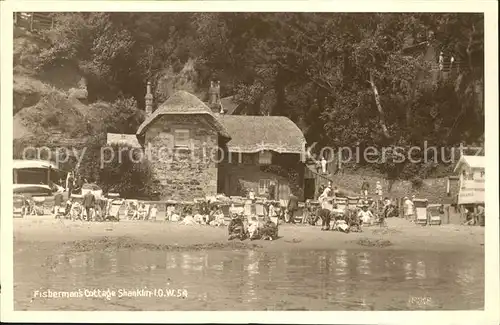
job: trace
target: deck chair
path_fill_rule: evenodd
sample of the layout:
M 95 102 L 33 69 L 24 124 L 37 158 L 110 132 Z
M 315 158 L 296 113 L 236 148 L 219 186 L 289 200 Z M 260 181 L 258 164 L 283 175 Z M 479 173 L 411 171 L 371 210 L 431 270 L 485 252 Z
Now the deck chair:
M 252 205 L 251 201 L 247 201 L 246 203 L 245 201 L 244 208 L 244 215 L 247 216 L 247 217 L 252 215 L 253 209 L 253 203 Z
M 231 206 L 228 204 L 223 204 L 222 206 L 221 204 L 221 209 L 224 216 L 224 224 L 227 226 L 231 220 L 231 216 L 230 209 Z
M 145 204 L 144 207 L 145 208 L 139 207 L 138 212 L 138 219 L 141 220 L 147 220 L 149 216 L 150 208 L 150 204 Z
M 419 224 L 423 225 L 427 225 L 428 221 L 428 215 L 427 211 L 428 201 L 425 199 L 413 199 L 416 217 L 416 223 Z
M 265 216 L 265 208 L 263 204 L 264 203 L 256 203 L 255 206 L 255 213 L 259 218 Z
M 297 210 L 294 216 L 294 221 L 296 224 L 303 223 L 304 223 L 306 215 L 305 210 L 305 204 L 302 202 L 300 202 L 299 201 Z

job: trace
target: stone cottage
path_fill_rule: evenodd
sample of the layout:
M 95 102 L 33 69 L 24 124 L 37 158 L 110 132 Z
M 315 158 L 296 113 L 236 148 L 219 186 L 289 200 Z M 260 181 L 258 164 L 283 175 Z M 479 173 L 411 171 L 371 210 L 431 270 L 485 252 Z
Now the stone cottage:
M 146 118 L 136 132 L 137 139 L 152 167 L 153 175 L 160 188 L 160 199 L 186 200 L 223 193 L 229 196 L 244 195 L 251 190 L 258 196 L 265 196 L 277 199 L 287 199 L 292 190 L 302 198 L 303 174 L 304 165 L 301 161 L 306 141 L 300 129 L 288 118 L 281 116 L 245 116 L 224 114 L 221 104 L 209 106 L 194 95 L 184 91 L 177 91 L 153 112 L 151 89 L 148 83 L 146 98 Z M 127 136 L 108 135 L 108 143 L 120 142 L 119 139 L 130 141 Z

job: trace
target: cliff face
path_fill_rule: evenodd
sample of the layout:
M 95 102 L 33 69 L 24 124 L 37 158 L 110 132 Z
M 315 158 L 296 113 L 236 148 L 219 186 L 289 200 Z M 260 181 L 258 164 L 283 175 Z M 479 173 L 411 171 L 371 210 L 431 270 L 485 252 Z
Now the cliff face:
M 82 115 L 80 111 L 68 98 L 68 93 L 50 82 L 50 78 L 36 72 L 36 66 L 37 54 L 48 45 L 36 35 L 15 27 L 14 36 L 13 106 L 14 132 L 14 141 L 31 142 L 29 141 L 43 142 L 48 141 L 54 131 L 70 139 L 75 137 L 77 132 L 81 132 L 81 119 Z M 75 74 L 75 71 L 68 70 L 66 74 Z
M 104 138 L 110 121 L 117 115 L 116 108 L 105 102 L 96 102 L 88 104 L 87 100 L 88 94 L 84 77 L 75 66 L 65 65 L 39 72 L 36 70 L 37 54 L 49 45 L 38 36 L 20 28 L 15 28 L 14 37 L 13 104 L 14 144 L 14 156 L 18 156 L 23 147 L 30 146 L 40 146 L 55 147 L 59 146 L 74 147 L 81 147 L 93 139 L 98 138 Z

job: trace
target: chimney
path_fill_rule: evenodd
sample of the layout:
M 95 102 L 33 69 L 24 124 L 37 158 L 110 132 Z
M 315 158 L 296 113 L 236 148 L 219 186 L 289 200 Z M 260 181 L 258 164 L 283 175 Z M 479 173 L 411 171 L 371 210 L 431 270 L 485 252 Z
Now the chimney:
M 209 106 L 213 113 L 217 114 L 216 115 L 221 113 L 222 107 L 220 99 L 220 81 L 212 81 L 210 82 L 209 95 L 208 106 Z
M 151 84 L 148 80 L 147 85 L 147 91 L 145 97 L 145 109 L 146 117 L 147 117 L 152 114 L 153 110 L 153 96 L 151 92 Z

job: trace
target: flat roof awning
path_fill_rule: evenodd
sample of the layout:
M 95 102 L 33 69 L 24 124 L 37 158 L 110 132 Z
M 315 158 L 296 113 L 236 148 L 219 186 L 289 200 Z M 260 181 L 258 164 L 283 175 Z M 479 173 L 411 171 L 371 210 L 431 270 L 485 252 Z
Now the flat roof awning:
M 13 168 L 16 169 L 23 169 L 36 168 L 47 169 L 51 168 L 54 169 L 58 169 L 58 168 L 55 163 L 49 161 L 39 160 L 14 160 L 13 163 Z

